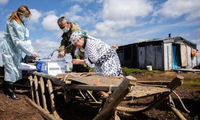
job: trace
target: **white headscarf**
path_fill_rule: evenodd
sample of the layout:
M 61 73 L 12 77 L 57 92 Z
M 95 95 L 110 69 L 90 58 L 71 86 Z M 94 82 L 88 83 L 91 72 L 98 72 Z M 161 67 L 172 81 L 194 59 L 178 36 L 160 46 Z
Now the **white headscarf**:
M 70 37 L 70 38 L 69 42 L 70 40 L 72 44 L 76 43 L 81 37 L 82 39 L 82 32 L 78 31 L 76 31 L 72 33 Z

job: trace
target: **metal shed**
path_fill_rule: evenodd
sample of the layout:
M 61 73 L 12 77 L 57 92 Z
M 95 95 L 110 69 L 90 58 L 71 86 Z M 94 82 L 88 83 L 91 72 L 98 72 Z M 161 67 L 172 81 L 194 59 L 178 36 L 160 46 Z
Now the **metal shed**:
M 197 49 L 196 44 L 193 43 L 187 40 L 182 37 L 170 37 L 170 34 L 169 37 L 164 39 L 156 39 L 135 43 L 122 46 L 119 46 L 119 48 L 117 51 L 121 64 L 124 67 L 135 68 L 146 69 L 146 66 L 151 65 L 152 69 L 161 70 L 169 70 L 183 68 L 192 68 L 197 65 L 197 56 L 195 55 L 191 55 L 192 51 L 197 51 Z

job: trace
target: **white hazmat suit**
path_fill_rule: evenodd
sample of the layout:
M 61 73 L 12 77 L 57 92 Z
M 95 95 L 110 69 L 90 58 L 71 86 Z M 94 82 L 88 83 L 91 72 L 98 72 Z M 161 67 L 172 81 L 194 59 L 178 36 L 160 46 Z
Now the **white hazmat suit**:
M 14 20 L 10 21 L 7 21 L 6 25 L 6 29 L 4 35 L 4 39 L 2 43 L 1 44 L 2 58 L 4 66 L 4 80 L 8 82 L 12 82 L 13 83 L 22 78 L 22 73 L 20 69 L 19 70 L 21 60 L 22 58 L 22 52 L 23 52 L 27 55 L 32 56 L 34 50 L 30 43 L 30 42 L 27 41 L 28 36 L 29 38 L 29 34 L 28 30 L 23 23 L 20 25 Z

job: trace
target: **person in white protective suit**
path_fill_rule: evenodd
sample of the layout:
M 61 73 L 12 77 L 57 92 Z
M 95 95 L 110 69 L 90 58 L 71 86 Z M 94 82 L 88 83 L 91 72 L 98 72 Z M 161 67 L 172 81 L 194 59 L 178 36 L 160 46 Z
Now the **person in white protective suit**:
M 1 44 L 2 58 L 4 66 L 4 81 L 3 85 L 4 89 L 3 89 L 5 94 L 10 98 L 17 100 L 19 99 L 14 92 L 13 88 L 13 84 L 18 80 L 22 79 L 22 71 L 19 69 L 21 60 L 22 58 L 22 52 L 23 52 L 27 55 L 37 57 L 39 57 L 38 53 L 34 52 L 34 50 L 30 43 L 27 39 L 29 35 L 28 29 L 26 28 L 25 24 L 29 17 L 30 17 L 31 13 L 28 8 L 27 6 L 23 5 L 24 6 L 20 6 L 17 11 L 14 11 L 9 18 L 6 24 L 6 27 L 4 35 L 4 39 L 2 43 Z

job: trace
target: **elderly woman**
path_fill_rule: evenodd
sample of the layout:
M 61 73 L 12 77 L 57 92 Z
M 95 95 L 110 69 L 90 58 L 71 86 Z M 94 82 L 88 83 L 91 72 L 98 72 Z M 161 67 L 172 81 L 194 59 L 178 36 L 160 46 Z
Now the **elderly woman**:
M 81 47 L 83 47 L 85 50 L 85 54 L 84 52 L 85 59 L 83 60 L 77 59 L 73 59 L 72 62 L 74 64 L 86 64 L 90 67 L 93 63 L 95 66 L 95 72 L 103 74 L 105 76 L 122 76 L 122 74 L 120 62 L 117 54 L 115 50 L 107 44 L 100 40 L 90 36 L 88 36 L 85 32 L 81 32 L 77 31 L 71 34 L 70 40 L 72 44 L 80 48 Z

